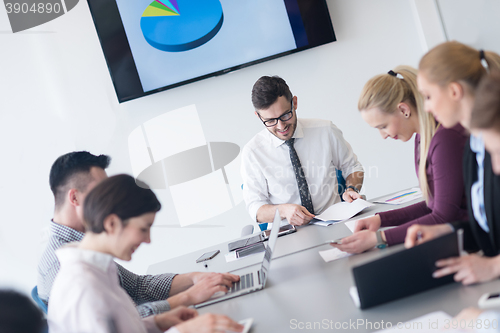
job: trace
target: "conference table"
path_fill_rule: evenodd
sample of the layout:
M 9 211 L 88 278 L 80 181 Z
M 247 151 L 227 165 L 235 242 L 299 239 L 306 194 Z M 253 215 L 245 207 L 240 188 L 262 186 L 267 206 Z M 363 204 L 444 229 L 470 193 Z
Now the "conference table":
M 443 311 L 453 317 L 464 308 L 477 305 L 478 297 L 487 292 L 500 291 L 500 280 L 469 286 L 453 283 L 415 295 L 364 310 L 356 307 L 349 293 L 350 286 L 355 286 L 351 271 L 352 267 L 403 249 L 403 244 L 380 250 L 376 249 L 360 254 L 350 256 L 329 262 L 325 262 L 318 252 L 332 248 L 324 242 L 353 234 L 344 221 L 328 226 L 309 225 L 297 228 L 297 232 L 278 238 L 272 259 L 266 287 L 259 291 L 200 308 L 199 313 L 214 313 L 225 314 L 237 321 L 248 318 L 255 318 L 251 332 L 278 332 L 319 331 L 339 329 L 360 332 L 371 332 L 397 325 L 436 311 Z M 256 267 L 262 262 L 263 254 L 252 255 L 235 261 L 227 262 L 225 256 L 228 252 L 229 241 L 152 265 L 148 269 L 148 274 L 159 274 L 169 272 L 185 273 L 195 271 L 229 272 L 245 267 Z M 377 204 L 364 210 L 349 221 L 361 219 L 379 212 L 400 208 L 417 203 L 423 199 L 417 199 L 400 205 Z M 201 254 L 218 249 L 221 253 L 205 264 L 194 262 Z M 422 323 L 424 329 L 430 323 Z

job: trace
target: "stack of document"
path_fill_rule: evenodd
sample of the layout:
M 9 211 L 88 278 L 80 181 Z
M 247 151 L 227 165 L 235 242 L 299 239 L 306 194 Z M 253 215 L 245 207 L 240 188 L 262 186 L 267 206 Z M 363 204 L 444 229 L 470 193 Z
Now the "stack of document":
M 315 216 L 316 221 L 311 223 L 326 226 L 330 225 L 334 223 L 344 221 L 352 217 L 366 208 L 375 205 L 362 199 L 358 199 L 351 202 L 353 203 L 341 202 L 333 205 L 328 208 L 322 213 Z
M 397 193 L 389 196 L 383 197 L 379 199 L 374 201 L 375 203 L 379 203 L 395 205 L 402 204 L 422 197 L 422 193 L 420 189 L 418 188 L 412 188 L 412 189 L 400 192 Z

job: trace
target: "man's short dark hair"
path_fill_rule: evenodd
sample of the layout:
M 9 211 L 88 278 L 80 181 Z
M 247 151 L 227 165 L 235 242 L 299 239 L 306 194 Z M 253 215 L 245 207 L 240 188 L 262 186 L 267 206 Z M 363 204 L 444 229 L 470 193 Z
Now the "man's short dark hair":
M 253 87 L 252 92 L 252 101 L 253 105 L 256 110 L 261 110 L 268 109 L 271 105 L 275 103 L 280 96 L 284 96 L 288 101 L 291 101 L 293 96 L 288 86 L 285 81 L 281 78 L 277 76 L 263 76 L 257 80 Z
M 161 209 L 161 205 L 153 191 L 148 188 L 144 188 L 137 185 L 135 179 L 129 175 L 121 174 L 109 178 L 103 181 L 90 191 L 86 197 L 84 203 L 84 216 L 86 231 L 90 231 L 97 234 L 104 232 L 104 221 L 109 215 L 114 214 L 121 219 L 124 226 L 128 223 L 128 219 L 152 212 L 156 213 Z
M 97 156 L 85 151 L 78 151 L 65 154 L 56 159 L 51 168 L 50 172 L 49 181 L 51 189 L 54 195 L 56 207 L 60 207 L 64 202 L 65 195 L 70 188 L 76 188 L 80 191 L 84 191 L 91 180 L 89 174 L 91 167 L 98 167 L 105 170 L 109 165 L 110 161 L 110 157 L 106 155 L 101 155 Z
M 42 312 L 36 306 L 28 297 L 13 290 L 0 290 L 0 332 L 5 333 L 42 333 L 46 328 L 46 321 L 44 320 Z

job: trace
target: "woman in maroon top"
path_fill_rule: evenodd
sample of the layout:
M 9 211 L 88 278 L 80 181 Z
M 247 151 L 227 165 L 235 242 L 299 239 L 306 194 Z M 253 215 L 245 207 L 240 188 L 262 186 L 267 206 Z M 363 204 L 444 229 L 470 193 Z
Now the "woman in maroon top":
M 386 74 L 378 75 L 366 83 L 357 106 L 364 120 L 371 126 L 378 129 L 384 139 L 389 137 L 407 142 L 416 132 L 415 143 L 415 166 L 420 185 L 425 201 L 403 208 L 381 213 L 357 222 L 353 235 L 342 239 L 342 244 L 331 244 L 343 251 L 351 253 L 359 253 L 377 246 L 377 230 L 381 227 L 396 226 L 398 227 L 379 232 L 382 241 L 390 245 L 404 242 L 407 229 L 414 224 L 432 225 L 467 219 L 467 214 L 462 172 L 462 158 L 464 147 L 468 134 L 460 124 L 448 130 L 437 123 L 431 114 L 424 112 L 422 98 L 417 89 L 416 78 L 417 70 L 408 66 L 400 66 Z

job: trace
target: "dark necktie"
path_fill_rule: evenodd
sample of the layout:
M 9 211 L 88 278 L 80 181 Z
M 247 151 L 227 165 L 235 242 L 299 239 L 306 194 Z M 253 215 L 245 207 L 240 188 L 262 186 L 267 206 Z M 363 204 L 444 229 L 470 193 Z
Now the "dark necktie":
M 294 138 L 284 141 L 288 146 L 290 151 L 290 155 L 291 161 L 294 171 L 298 185 L 301 202 L 302 206 L 303 206 L 312 214 L 314 214 L 314 210 L 307 182 L 299 159 L 296 151 L 294 147 Z

